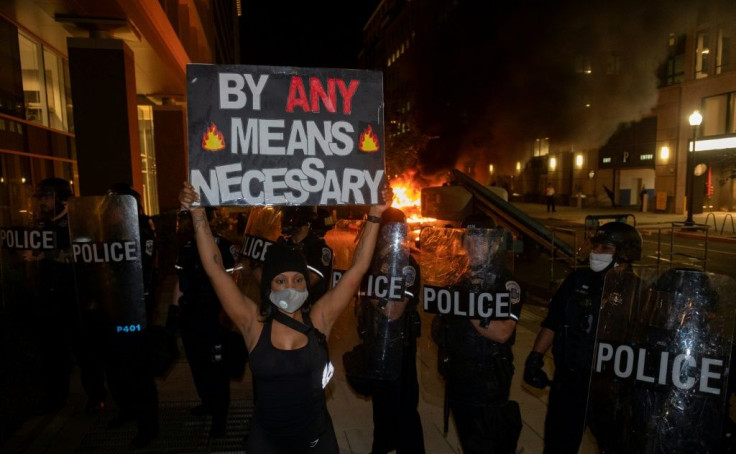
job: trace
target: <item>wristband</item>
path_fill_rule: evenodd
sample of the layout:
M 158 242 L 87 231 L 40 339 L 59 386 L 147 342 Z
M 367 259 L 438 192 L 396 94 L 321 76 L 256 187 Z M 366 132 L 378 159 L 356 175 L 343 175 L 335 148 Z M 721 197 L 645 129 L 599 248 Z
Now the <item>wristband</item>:
M 381 220 L 381 218 L 377 216 L 372 215 L 368 215 L 366 219 L 367 222 L 376 223 L 376 224 L 380 224 Z

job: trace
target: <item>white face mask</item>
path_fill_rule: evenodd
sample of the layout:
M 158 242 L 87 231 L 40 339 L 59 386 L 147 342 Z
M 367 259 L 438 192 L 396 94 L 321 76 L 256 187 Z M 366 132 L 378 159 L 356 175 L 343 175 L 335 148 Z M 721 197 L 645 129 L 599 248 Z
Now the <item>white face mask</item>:
M 590 267 L 592 271 L 597 272 L 603 271 L 605 269 L 613 262 L 613 254 L 604 254 L 591 252 L 589 258 Z
M 300 291 L 292 288 L 287 288 L 279 291 L 271 291 L 269 298 L 272 303 L 281 309 L 289 313 L 293 313 L 303 305 L 308 296 L 308 291 L 304 290 Z

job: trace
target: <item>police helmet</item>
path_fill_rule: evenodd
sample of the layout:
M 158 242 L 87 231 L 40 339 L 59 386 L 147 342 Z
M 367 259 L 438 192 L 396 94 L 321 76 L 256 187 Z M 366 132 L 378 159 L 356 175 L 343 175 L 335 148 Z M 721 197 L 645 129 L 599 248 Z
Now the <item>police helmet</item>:
M 282 210 L 281 224 L 282 228 L 287 227 L 297 228 L 309 224 L 315 220 L 316 216 L 314 208 L 310 206 L 285 206 Z
M 129 183 L 116 183 L 110 186 L 107 191 L 107 195 L 130 195 L 134 197 L 136 201 L 139 212 L 141 209 L 142 211 L 141 196 Z
M 46 178 L 40 182 L 36 191 L 34 194 L 35 197 L 41 197 L 51 193 L 55 194 L 56 199 L 61 202 L 67 201 L 73 194 L 70 183 L 64 179 L 52 177 L 53 178 Z
M 406 223 L 406 217 L 404 213 L 399 209 L 393 207 L 389 207 L 382 213 L 381 220 L 380 224 L 383 225 L 391 223 Z
M 630 225 L 622 222 L 610 222 L 600 226 L 590 240 L 592 244 L 606 244 L 616 246 L 615 259 L 619 262 L 630 263 L 641 259 L 642 249 L 642 238 L 637 229 Z

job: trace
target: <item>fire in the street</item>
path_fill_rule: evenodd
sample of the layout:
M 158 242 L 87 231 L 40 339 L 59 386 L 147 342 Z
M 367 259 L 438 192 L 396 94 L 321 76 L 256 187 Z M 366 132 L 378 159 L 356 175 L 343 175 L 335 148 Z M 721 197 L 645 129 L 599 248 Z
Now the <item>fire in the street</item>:
M 421 215 L 421 188 L 416 185 L 411 179 L 403 177 L 393 179 L 390 183 L 394 193 L 393 206 L 403 211 L 406 216 L 408 223 L 427 223 L 436 221 L 436 219 L 423 217 Z

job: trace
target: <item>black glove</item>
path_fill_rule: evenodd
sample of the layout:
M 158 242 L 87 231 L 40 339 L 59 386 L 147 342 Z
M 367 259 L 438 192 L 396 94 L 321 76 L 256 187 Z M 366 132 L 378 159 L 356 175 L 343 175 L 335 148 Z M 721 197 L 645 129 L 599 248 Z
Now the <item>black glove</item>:
M 176 334 L 179 328 L 180 324 L 180 306 L 171 304 L 173 305 L 169 305 L 166 323 L 165 328 L 172 334 Z
M 524 377 L 524 381 L 531 386 L 541 389 L 543 389 L 551 383 L 543 369 L 544 363 L 543 358 L 543 354 L 532 350 L 528 356 L 525 363 Z

